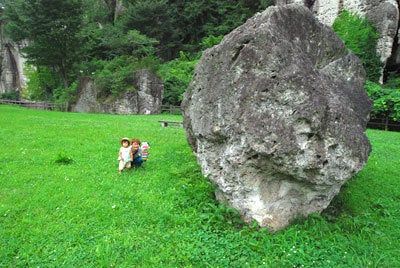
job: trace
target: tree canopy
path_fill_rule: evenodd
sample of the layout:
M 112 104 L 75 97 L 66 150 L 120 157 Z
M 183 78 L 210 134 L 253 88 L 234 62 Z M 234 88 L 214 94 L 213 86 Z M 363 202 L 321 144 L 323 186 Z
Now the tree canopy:
M 124 0 L 120 1 L 114 0 L 5 0 L 2 19 L 6 22 L 5 32 L 14 42 L 24 42 L 23 52 L 31 65 L 35 67 L 28 72 L 37 83 L 30 84 L 38 88 L 30 91 L 37 93 L 41 90 L 47 94 L 36 94 L 36 96 L 51 96 L 59 88 L 66 88 L 75 83 L 83 75 L 91 75 L 104 86 L 105 93 L 117 93 L 131 86 L 121 73 L 145 66 L 155 70 L 159 69 L 159 64 L 174 60 L 182 61 L 181 52 L 194 60 L 204 46 L 203 40 L 208 37 L 214 38 L 225 34 L 241 24 L 256 12 L 266 8 L 269 4 L 269 0 L 239 0 L 194 1 L 184 0 L 146 0 L 138 1 Z M 51 82 L 47 82 L 49 73 L 54 76 Z M 178 96 L 172 96 L 174 103 L 180 100 Z M 166 71 L 164 66 L 162 74 L 171 73 Z M 184 75 L 186 83 L 189 78 Z M 171 63 L 167 66 L 177 66 Z M 181 88 L 175 92 L 182 92 Z
M 83 11 L 81 1 L 77 0 L 18 0 L 14 1 L 6 1 L 5 5 L 7 18 L 6 31 L 14 41 L 26 41 L 27 43 L 22 50 L 26 55 L 28 62 L 39 68 L 46 67 L 53 72 L 59 74 L 63 84 L 66 88 L 69 84 L 67 74 L 77 60 L 77 49 L 80 45 L 80 41 L 77 37 L 77 34 L 80 30 Z

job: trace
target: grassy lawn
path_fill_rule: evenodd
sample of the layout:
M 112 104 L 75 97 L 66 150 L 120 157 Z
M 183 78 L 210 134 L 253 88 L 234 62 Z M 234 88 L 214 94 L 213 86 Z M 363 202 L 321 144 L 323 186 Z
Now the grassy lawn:
M 286 230 L 273 234 L 256 226 L 243 225 L 236 211 L 216 204 L 213 197 L 213 188 L 203 176 L 187 143 L 183 129 L 161 127 L 157 120 L 165 119 L 176 121 L 183 120 L 179 115 L 119 115 L 67 113 L 43 111 L 0 105 L 0 267 L 400 267 L 400 133 L 367 130 L 373 149 L 366 168 L 346 184 L 325 213 L 298 220 Z M 118 174 L 118 157 L 119 141 L 123 136 L 136 137 L 149 142 L 151 155 L 144 168 Z

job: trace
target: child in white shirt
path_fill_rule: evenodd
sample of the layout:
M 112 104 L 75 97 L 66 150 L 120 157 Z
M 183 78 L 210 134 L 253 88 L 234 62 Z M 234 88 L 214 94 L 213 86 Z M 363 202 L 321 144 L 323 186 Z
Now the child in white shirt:
M 118 161 L 119 159 L 119 173 L 123 173 L 122 172 L 125 167 L 128 171 L 131 167 L 131 162 L 133 158 L 132 152 L 129 139 L 128 138 L 124 138 L 120 140 L 121 146 L 121 148 L 120 146 Z

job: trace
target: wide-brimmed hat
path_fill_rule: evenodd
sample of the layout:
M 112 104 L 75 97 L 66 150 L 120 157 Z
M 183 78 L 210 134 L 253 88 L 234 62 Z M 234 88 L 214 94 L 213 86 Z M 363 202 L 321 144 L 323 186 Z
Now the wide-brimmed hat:
M 130 142 L 129 138 L 125 137 L 121 139 L 120 143 L 122 146 L 123 141 L 127 141 L 128 143 L 129 146 L 130 144 Z

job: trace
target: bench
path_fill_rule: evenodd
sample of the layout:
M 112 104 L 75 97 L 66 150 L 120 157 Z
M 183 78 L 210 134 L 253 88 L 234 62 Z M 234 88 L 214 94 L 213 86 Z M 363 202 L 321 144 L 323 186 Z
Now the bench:
M 160 120 L 159 122 L 160 122 L 162 127 L 168 127 L 183 128 L 183 122 L 173 121 Z

